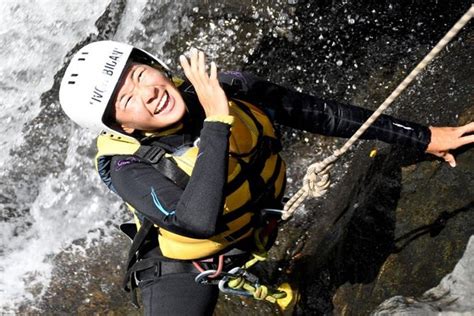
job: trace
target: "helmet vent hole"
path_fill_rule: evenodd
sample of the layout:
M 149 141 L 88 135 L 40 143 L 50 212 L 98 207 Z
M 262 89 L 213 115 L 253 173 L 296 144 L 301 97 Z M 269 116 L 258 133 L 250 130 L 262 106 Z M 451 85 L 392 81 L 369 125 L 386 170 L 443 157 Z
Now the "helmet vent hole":
M 72 77 L 77 77 L 79 75 L 77 74 L 71 74 Z
M 75 84 L 75 81 L 68 81 L 68 84 Z
M 85 61 L 85 58 L 80 58 L 77 60 L 81 61 Z
M 89 53 L 85 51 L 81 53 L 84 55 L 87 55 Z

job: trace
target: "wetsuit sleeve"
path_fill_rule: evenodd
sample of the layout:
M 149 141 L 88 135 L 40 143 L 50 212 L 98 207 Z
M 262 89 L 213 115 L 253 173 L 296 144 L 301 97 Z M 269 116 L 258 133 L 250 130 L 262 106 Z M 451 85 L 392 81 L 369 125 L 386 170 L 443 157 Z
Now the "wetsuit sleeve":
M 131 205 L 142 215 L 148 218 L 155 224 L 165 229 L 185 236 L 197 238 L 208 238 L 216 234 L 218 218 L 223 208 L 224 200 L 224 188 L 227 176 L 228 156 L 228 141 L 231 125 L 216 121 L 205 121 L 201 134 L 198 157 L 188 184 L 184 191 L 162 175 L 149 164 L 134 156 L 116 156 L 112 159 L 111 178 L 114 189 L 125 201 Z
M 363 124 L 373 111 L 359 107 L 328 100 L 295 91 L 263 80 L 249 73 L 233 72 L 221 73 L 219 78 L 228 95 L 250 102 L 262 108 L 277 123 L 294 128 L 329 136 L 344 137 L 350 137 Z M 420 150 L 425 151 L 431 139 L 431 133 L 428 127 L 415 123 L 397 119 L 388 115 L 381 115 L 360 138 L 365 139 L 376 139 L 389 143 L 415 147 Z

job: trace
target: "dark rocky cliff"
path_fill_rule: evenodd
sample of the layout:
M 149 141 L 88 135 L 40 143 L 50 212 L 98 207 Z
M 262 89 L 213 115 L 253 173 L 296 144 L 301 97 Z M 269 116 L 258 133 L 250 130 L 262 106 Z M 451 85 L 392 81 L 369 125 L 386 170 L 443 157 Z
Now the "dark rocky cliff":
M 271 261 L 265 264 L 261 275 L 271 282 L 289 281 L 301 292 L 301 299 L 294 312 L 307 315 L 367 315 L 384 300 L 395 295 L 417 296 L 440 282 L 442 277 L 451 271 L 461 256 L 469 237 L 474 234 L 473 182 L 474 170 L 472 146 L 458 152 L 458 166 L 453 169 L 446 164 L 408 149 L 374 142 L 361 142 L 354 150 L 338 162 L 333 173 L 335 183 L 325 199 L 308 201 L 303 210 L 287 223 L 283 224 L 277 244 L 271 252 Z M 300 1 L 295 6 L 282 1 L 262 1 L 252 6 L 225 0 L 222 4 L 208 3 L 198 6 L 200 10 L 188 12 L 196 23 L 187 27 L 167 45 L 166 55 L 174 60 L 183 50 L 194 43 L 210 44 L 196 37 L 208 22 L 229 21 L 240 27 L 229 40 L 233 51 L 216 57 L 228 69 L 240 68 L 255 72 L 275 82 L 329 98 L 374 109 L 396 86 L 470 6 L 470 1 Z M 74 257 L 65 252 L 57 257 L 58 267 L 52 284 L 40 307 L 48 314 L 75 312 L 86 314 L 130 315 L 138 312 L 130 307 L 127 295 L 121 293 L 119 287 L 128 241 L 117 233 L 117 242 L 98 245 L 87 253 L 87 259 Z M 449 46 L 403 95 L 392 106 L 389 113 L 398 117 L 432 125 L 459 125 L 473 120 L 473 52 L 474 34 L 471 22 Z M 285 157 L 289 166 L 289 194 L 298 188 L 307 166 L 312 162 L 323 158 L 343 142 L 282 128 Z M 257 301 L 221 298 L 216 314 L 226 315 L 277 313 L 272 306 Z M 279 15 L 269 16 L 266 5 L 272 6 Z M 370 158 L 368 154 L 375 146 L 379 152 L 375 158 Z M 230 35 L 224 32 L 216 37 L 222 39 Z M 258 45 L 249 51 L 248 42 Z M 242 304 L 248 307 L 243 313 Z

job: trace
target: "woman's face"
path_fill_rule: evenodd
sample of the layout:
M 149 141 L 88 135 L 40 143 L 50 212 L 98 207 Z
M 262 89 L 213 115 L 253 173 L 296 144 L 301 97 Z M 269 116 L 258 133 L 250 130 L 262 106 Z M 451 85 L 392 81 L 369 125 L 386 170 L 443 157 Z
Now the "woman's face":
M 165 74 L 150 66 L 142 64 L 133 64 L 125 73 L 125 78 L 118 92 L 115 104 L 115 118 L 125 132 L 131 133 L 135 130 L 150 131 L 155 131 L 159 129 L 165 128 L 181 120 L 186 110 L 184 101 L 179 92 L 172 82 L 167 78 Z

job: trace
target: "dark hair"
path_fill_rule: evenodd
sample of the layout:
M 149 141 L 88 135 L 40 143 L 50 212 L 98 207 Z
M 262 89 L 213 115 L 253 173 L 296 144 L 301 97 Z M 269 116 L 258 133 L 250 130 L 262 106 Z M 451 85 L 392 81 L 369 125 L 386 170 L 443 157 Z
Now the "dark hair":
M 134 62 L 130 57 L 127 61 L 117 82 L 113 92 L 110 98 L 106 108 L 102 117 L 102 120 L 104 124 L 113 129 L 120 132 L 124 132 L 121 127 L 116 120 L 116 110 L 115 108 L 116 98 L 119 91 L 119 87 L 123 84 L 124 80 L 129 68 L 131 67 Z
M 146 64 L 164 73 L 170 80 L 172 77 L 168 69 L 167 69 L 161 64 L 159 62 L 142 51 L 134 48 L 128 60 L 133 62 L 132 63 Z

